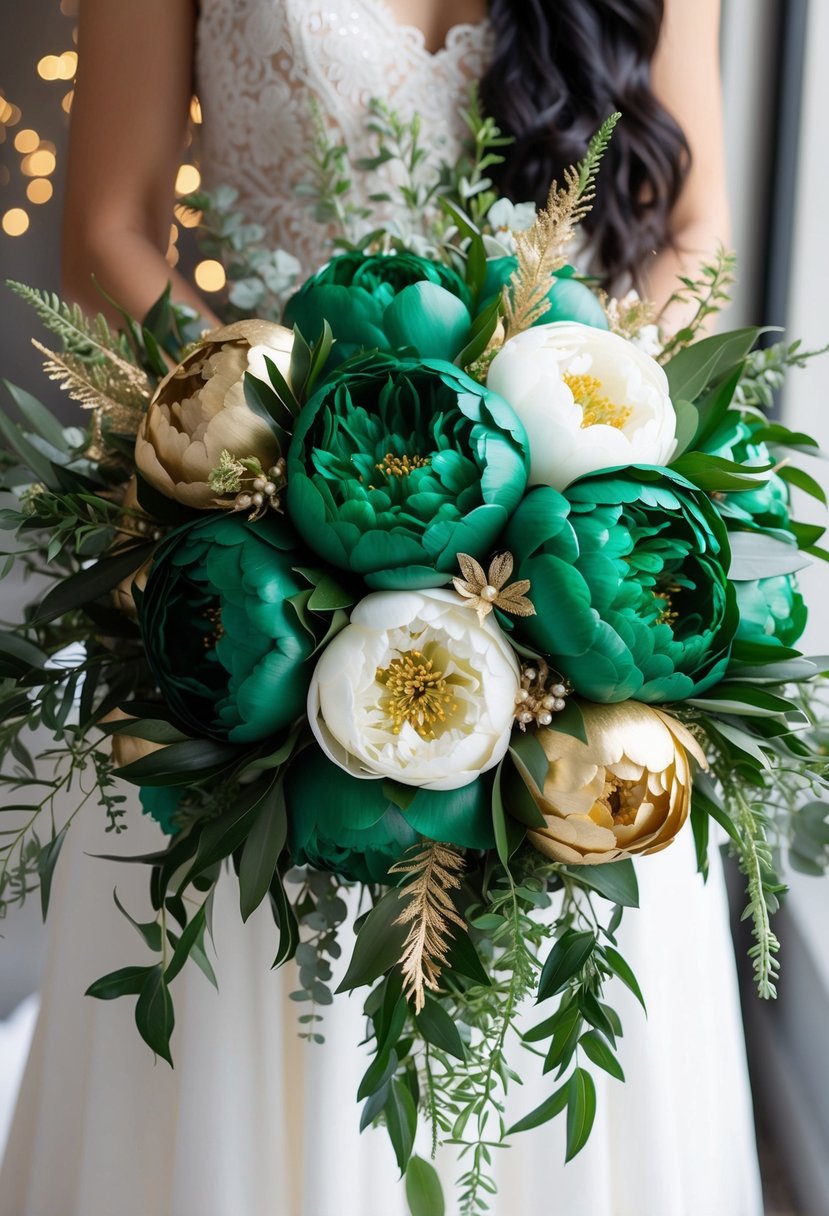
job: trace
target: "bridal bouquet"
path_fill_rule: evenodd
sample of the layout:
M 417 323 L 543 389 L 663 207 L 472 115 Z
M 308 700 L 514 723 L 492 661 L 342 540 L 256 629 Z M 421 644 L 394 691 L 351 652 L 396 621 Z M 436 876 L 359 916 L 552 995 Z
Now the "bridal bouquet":
M 171 1063 L 172 983 L 188 958 L 214 979 L 207 946 L 214 886 L 228 864 L 237 877 L 242 918 L 267 903 L 276 925 L 275 966 L 295 959 L 302 1035 L 320 1042 L 337 959 L 345 955 L 338 991 L 363 988 L 372 1057 L 359 1089 L 363 1124 L 385 1123 L 416 1215 L 444 1210 L 434 1167 L 413 1152 L 419 1118 L 460 1151 L 463 1211 L 485 1209 L 495 1145 L 566 1110 L 568 1160 L 586 1143 L 596 1107 L 594 1068 L 622 1079 L 611 979 L 645 1000 L 615 938 L 623 911 L 638 905 L 634 858 L 666 849 L 681 830 L 692 831 L 704 876 L 712 821 L 727 833 L 746 878 L 759 992 L 774 995 L 777 943 L 769 923 L 781 890 L 777 859 L 820 873 L 827 862 L 826 757 L 813 704 L 822 661 L 795 649 L 807 615 L 795 574 L 816 555 L 822 529 L 795 520 L 789 489 L 825 497 L 796 459 L 816 445 L 765 414 L 783 368 L 806 358 L 795 345 L 756 350 L 757 329 L 699 338 L 700 325 L 723 301 L 733 267 L 727 255 L 679 290 L 697 312 L 689 327 L 666 339 L 640 299 L 608 300 L 566 262 L 565 250 L 589 207 L 611 119 L 540 211 L 496 200 L 486 175 L 502 140 L 474 113 L 470 163 L 407 185 L 382 229 L 345 207 L 344 158 L 319 152 L 316 208 L 364 228 L 276 312 L 285 266 L 217 206 L 208 239 L 229 258 L 229 324 L 208 334 L 166 295 L 140 326 L 125 316 L 122 332 L 19 285 L 61 345 L 44 351 L 46 372 L 90 411 L 86 428 L 65 428 L 27 391 L 10 389 L 17 415 L 2 414 L 3 527 L 18 537 L 6 562 L 52 583 L 0 641 L 0 750 L 5 756 L 0 898 L 20 901 L 38 880 L 45 913 L 54 866 L 75 814 L 60 820 L 57 797 L 76 790 L 79 811 L 102 807 L 113 835 L 126 829 L 125 780 L 168 837 L 159 851 L 129 860 L 147 867 L 154 918 L 135 923 L 153 956 L 97 980 L 92 997 L 134 996 L 137 1028 L 152 1050 Z M 551 1076 L 549 1098 L 508 1129 L 503 1095 L 521 1066 L 514 1031 Z M 417 151 L 417 129 L 376 107 L 377 171 L 406 137 Z M 36 767 L 30 751 L 35 729 L 54 739 Z M 518 1011 L 536 999 L 538 1019 Z

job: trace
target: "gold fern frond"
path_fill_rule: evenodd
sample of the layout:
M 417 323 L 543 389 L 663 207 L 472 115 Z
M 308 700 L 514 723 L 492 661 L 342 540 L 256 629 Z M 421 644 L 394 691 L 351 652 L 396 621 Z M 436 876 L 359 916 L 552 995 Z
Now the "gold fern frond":
M 400 898 L 406 904 L 394 923 L 409 925 L 400 960 L 406 996 L 414 1002 L 416 1014 L 421 1012 L 425 1003 L 426 989 L 436 991 L 441 972 L 447 960 L 451 924 L 465 929 L 465 922 L 455 909 L 450 892 L 461 887 L 461 873 L 465 864 L 463 854 L 436 842 L 429 842 L 426 847 L 412 858 L 397 863 L 389 872 L 407 875 L 400 889 Z
M 514 233 L 517 267 L 503 293 L 503 320 L 507 339 L 531 327 L 548 309 L 547 297 L 555 274 L 567 261 L 563 249 L 574 237 L 577 225 L 589 212 L 595 197 L 595 183 L 600 163 L 620 115 L 614 112 L 603 124 L 591 140 L 582 162 L 565 170 L 563 187 L 555 181 L 551 185 L 546 207 L 538 212 L 534 223 L 527 231 Z
M 125 434 L 135 434 L 144 412 L 149 396 L 149 386 L 122 377 L 114 363 L 90 363 L 67 352 L 56 353 L 33 339 L 33 344 L 44 357 L 44 370 L 47 376 L 72 398 L 84 407 L 106 417 L 112 429 Z

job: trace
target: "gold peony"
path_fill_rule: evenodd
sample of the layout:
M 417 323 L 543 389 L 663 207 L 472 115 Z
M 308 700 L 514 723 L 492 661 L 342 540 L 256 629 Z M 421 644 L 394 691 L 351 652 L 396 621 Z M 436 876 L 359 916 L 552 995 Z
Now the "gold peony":
M 631 701 L 605 705 L 581 703 L 588 744 L 552 729 L 540 729 L 536 736 L 550 763 L 542 791 L 522 767 L 522 775 L 546 823 L 546 828 L 529 830 L 528 837 L 536 848 L 556 861 L 571 864 L 597 864 L 661 850 L 671 843 L 689 815 L 692 781 L 689 754 L 704 767 L 705 757 L 691 733 L 670 715 L 642 703 Z
M 208 483 L 209 473 L 219 465 L 223 451 L 237 458 L 257 457 L 264 471 L 274 466 L 280 456 L 278 443 L 266 421 L 251 410 L 245 400 L 244 377 L 249 370 L 260 379 L 267 380 L 265 356 L 273 361 L 287 380 L 294 334 L 282 326 L 259 320 L 248 320 L 220 328 L 206 335 L 183 361 L 160 383 L 137 434 L 135 452 L 136 464 L 143 477 L 159 492 L 193 508 L 207 509 L 222 505 Z

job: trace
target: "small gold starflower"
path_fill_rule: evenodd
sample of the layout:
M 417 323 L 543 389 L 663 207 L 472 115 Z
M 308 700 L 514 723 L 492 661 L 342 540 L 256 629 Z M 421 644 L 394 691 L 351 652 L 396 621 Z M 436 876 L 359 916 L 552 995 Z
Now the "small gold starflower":
M 525 594 L 530 588 L 530 580 L 520 580 L 505 586 L 513 570 L 514 562 L 512 554 L 506 551 L 495 556 L 486 575 L 482 566 L 468 554 L 459 553 L 457 557 L 464 578 L 454 577 L 453 582 L 456 591 L 468 601 L 468 606 L 475 608 L 481 623 L 495 606 L 510 614 L 523 617 L 535 615 L 535 608 Z

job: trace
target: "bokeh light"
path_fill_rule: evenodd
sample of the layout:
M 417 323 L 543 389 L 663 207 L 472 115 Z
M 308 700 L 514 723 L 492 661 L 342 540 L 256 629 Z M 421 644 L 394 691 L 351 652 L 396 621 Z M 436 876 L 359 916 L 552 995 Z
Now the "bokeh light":
M 47 203 L 53 197 L 53 186 L 49 180 L 42 178 L 36 178 L 28 183 L 26 191 L 26 195 L 30 202 L 38 205 Z
M 40 146 L 40 137 L 36 131 L 28 128 L 24 128 L 17 133 L 14 140 L 15 149 L 19 152 L 25 154 L 33 151 Z
M 4 232 L 10 236 L 17 236 L 21 235 L 27 231 L 30 222 L 27 212 L 21 208 L 11 208 L 4 213 L 0 224 Z
M 194 276 L 197 285 L 203 292 L 218 292 L 224 287 L 226 280 L 226 275 L 222 264 L 216 260 L 208 259 L 199 262 L 195 269 Z
M 176 180 L 175 188 L 177 194 L 189 194 L 199 189 L 201 182 L 201 176 L 198 170 L 194 165 L 188 164 L 184 164 L 179 168 Z
M 174 211 L 178 223 L 185 228 L 194 228 L 198 226 L 202 219 L 202 212 L 190 209 L 179 204 L 176 204 Z
M 23 173 L 30 177 L 45 177 L 54 172 L 56 165 L 55 153 L 46 147 L 42 147 L 24 157 L 21 167 Z
M 70 113 L 74 97 L 74 89 L 68 92 L 63 98 L 61 102 L 61 106 L 65 113 Z
M 192 122 L 197 125 L 202 123 L 202 111 L 200 102 L 198 98 L 194 96 L 191 101 L 190 110 L 190 117 Z

